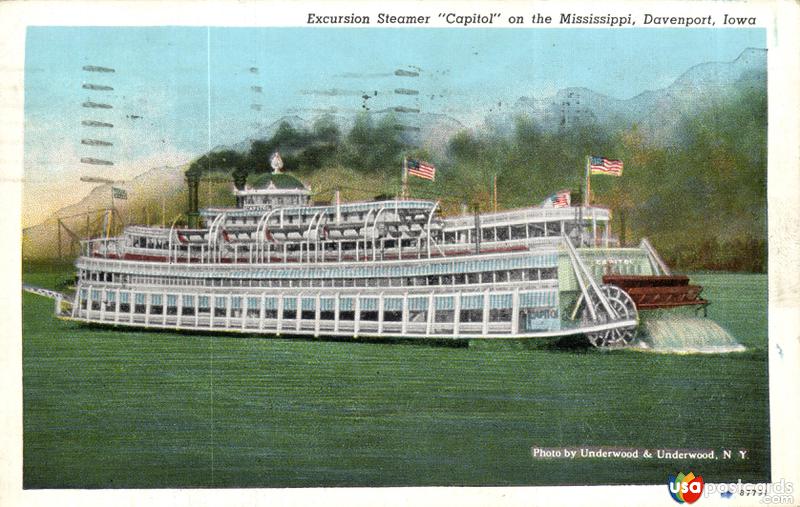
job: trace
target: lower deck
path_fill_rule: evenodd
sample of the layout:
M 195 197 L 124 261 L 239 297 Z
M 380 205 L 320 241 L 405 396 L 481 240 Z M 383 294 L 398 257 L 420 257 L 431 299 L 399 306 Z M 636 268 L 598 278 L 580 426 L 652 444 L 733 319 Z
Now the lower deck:
M 78 292 L 71 318 L 83 322 L 162 329 L 240 332 L 251 334 L 333 336 L 380 336 L 432 338 L 507 338 L 560 336 L 635 325 L 636 321 L 590 324 L 567 320 L 568 307 L 574 304 L 575 294 L 560 295 L 556 282 L 534 287 L 519 286 L 502 291 L 486 290 L 479 292 L 444 293 L 393 293 L 367 294 L 342 292 L 292 293 L 254 293 L 223 294 L 210 292 L 180 293 L 104 287 L 82 287 Z

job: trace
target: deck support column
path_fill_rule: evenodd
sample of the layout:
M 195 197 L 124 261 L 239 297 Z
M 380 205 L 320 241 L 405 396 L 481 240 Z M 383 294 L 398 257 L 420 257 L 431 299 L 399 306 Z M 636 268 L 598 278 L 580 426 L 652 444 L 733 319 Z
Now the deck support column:
M 338 333 L 339 329 L 340 311 L 340 294 L 341 293 L 337 292 L 334 299 L 334 333 Z
M 426 333 L 425 331 L 426 336 L 430 336 L 432 328 L 434 319 L 435 307 L 435 297 L 433 292 L 429 293 L 428 309 L 428 313 L 426 321 Z
M 402 307 L 401 330 L 401 335 L 407 335 L 407 325 L 409 316 L 408 305 L 408 292 L 403 293 Z
M 165 291 L 163 294 L 162 292 L 162 325 L 166 325 L 166 321 L 168 304 L 167 295 Z
M 132 324 L 134 322 L 135 306 L 135 292 L 129 292 L 128 295 L 129 312 L 128 315 L 128 322 Z
M 518 334 L 519 330 L 519 288 L 515 288 L 512 299 L 512 312 L 511 331 L 513 335 Z
M 453 330 L 453 335 L 457 337 L 459 333 L 460 323 L 461 295 L 458 293 L 453 296 L 454 298 L 454 307 Z
M 384 295 L 382 291 L 379 295 L 378 300 L 379 307 L 378 308 L 378 333 L 381 334 L 383 330 L 384 310 Z
M 296 300 L 295 329 L 298 333 L 301 329 L 302 317 L 302 298 L 299 296 L 297 296 L 295 302 Z
M 354 337 L 357 336 L 360 329 L 360 316 L 361 318 L 360 311 L 360 294 L 355 295 L 354 310 Z
M 230 329 L 231 313 L 231 294 L 227 294 L 225 300 L 225 329 Z
M 284 299 L 283 293 L 278 296 L 277 311 L 277 319 L 276 328 L 277 334 L 280 334 L 283 328 Z
M 260 296 L 259 311 L 259 323 L 258 327 L 260 331 L 264 331 L 265 319 L 265 293 L 262 292 Z
M 318 291 L 315 300 L 315 317 L 314 336 L 317 337 L 319 336 L 319 332 L 321 316 L 320 301 L 320 295 Z
M 119 322 L 120 312 L 120 290 L 118 287 L 115 292 L 115 309 L 114 322 L 117 323 Z M 60 306 L 60 299 L 58 299 L 57 302 L 58 306 Z
M 198 294 L 194 296 L 194 327 L 197 328 L 199 327 L 199 317 L 200 303 L 200 299 L 201 295 Z
M 176 297 L 176 326 L 178 329 L 181 325 L 181 321 L 183 312 L 183 294 L 177 294 Z
M 216 296 L 212 294 L 208 297 L 210 297 L 209 304 L 210 309 L 209 320 L 209 328 L 213 329 L 214 327 L 215 310 Z
M 488 289 L 484 293 L 483 311 L 482 324 L 482 332 L 483 336 L 488 335 L 489 328 L 490 308 L 490 294 Z

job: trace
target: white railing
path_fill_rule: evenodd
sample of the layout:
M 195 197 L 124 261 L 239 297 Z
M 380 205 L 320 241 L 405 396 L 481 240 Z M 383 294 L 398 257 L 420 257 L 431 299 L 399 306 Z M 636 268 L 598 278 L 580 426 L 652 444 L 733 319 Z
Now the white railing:
M 481 226 L 501 224 L 507 225 L 515 223 L 522 224 L 544 222 L 556 220 L 576 220 L 582 216 L 583 223 L 591 222 L 592 218 L 599 221 L 608 221 L 610 217 L 610 210 L 598 207 L 541 208 L 534 207 L 493 213 L 480 213 L 480 220 Z M 471 216 L 450 217 L 442 219 L 445 231 L 467 227 L 474 227 L 476 217 Z

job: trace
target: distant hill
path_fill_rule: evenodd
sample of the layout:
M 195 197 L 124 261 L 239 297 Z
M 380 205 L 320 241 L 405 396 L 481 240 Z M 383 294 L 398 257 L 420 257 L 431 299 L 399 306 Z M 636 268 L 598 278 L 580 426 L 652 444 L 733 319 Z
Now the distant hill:
M 750 48 L 745 50 L 732 62 L 710 62 L 697 65 L 689 69 L 666 88 L 645 92 L 626 100 L 615 99 L 586 88 L 568 88 L 560 90 L 552 98 L 518 97 L 510 110 L 487 117 L 486 126 L 500 133 L 511 133 L 516 116 L 528 117 L 545 130 L 556 131 L 580 125 L 597 125 L 608 129 L 613 132 L 627 129 L 636 124 L 649 142 L 655 145 L 666 146 L 681 143 L 679 124 L 688 115 L 718 104 L 727 97 L 747 89 L 757 87 L 766 90 L 767 50 Z
M 58 222 L 60 218 L 63 225 L 61 229 L 62 253 L 69 254 L 71 247 L 71 236 L 67 229 L 84 239 L 87 233 L 95 237 L 101 234 L 103 223 L 103 210 L 109 208 L 111 203 L 111 185 L 105 184 L 96 187 L 86 196 L 77 203 L 58 210 L 41 223 L 23 230 L 23 257 L 29 259 L 55 257 L 58 252 Z M 166 220 L 184 211 L 185 192 L 184 173 L 186 166 L 153 168 L 127 182 L 112 185 L 126 191 L 128 199 L 115 199 L 114 205 L 125 222 L 145 223 L 149 217 L 151 224 L 160 223 L 162 212 L 162 200 L 166 208 Z

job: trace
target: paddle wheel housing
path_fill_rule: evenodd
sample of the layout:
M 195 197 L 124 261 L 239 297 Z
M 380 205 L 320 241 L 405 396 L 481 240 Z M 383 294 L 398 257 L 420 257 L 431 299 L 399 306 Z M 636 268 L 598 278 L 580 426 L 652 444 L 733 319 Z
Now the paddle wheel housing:
M 633 300 L 638 310 L 646 310 L 672 308 L 684 306 L 695 306 L 705 309 L 710 301 L 701 298 L 702 286 L 690 284 L 688 276 L 682 275 L 603 275 L 603 284 L 612 284 L 624 290 Z

